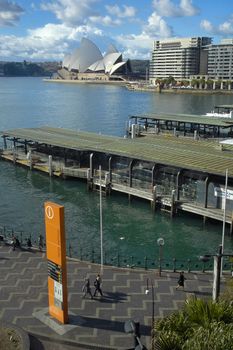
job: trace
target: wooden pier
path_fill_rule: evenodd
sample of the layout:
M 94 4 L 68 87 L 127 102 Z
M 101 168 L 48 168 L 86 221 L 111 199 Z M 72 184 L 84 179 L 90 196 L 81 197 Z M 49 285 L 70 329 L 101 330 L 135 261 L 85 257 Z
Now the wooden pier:
M 143 138 L 129 139 L 76 131 L 58 128 L 42 127 L 44 128 L 8 130 L 2 133 L 4 146 L 0 154 L 1 158 L 30 169 L 44 172 L 51 176 L 82 179 L 86 181 L 90 190 L 96 190 L 100 185 L 107 196 L 113 191 L 125 193 L 131 201 L 134 197 L 149 201 L 153 210 L 161 209 L 167 211 L 172 218 L 179 211 L 187 212 L 201 216 L 205 222 L 207 218 L 219 221 L 223 221 L 223 206 L 225 177 L 226 169 L 228 169 L 228 187 L 226 213 L 226 223 L 230 225 L 230 233 L 233 229 L 233 161 L 233 153 L 232 146 L 225 145 L 224 151 L 216 141 L 198 140 L 163 136 Z M 102 169 L 100 182 L 99 165 Z
M 188 136 L 196 139 L 203 138 L 225 138 L 233 136 L 233 118 L 215 117 L 210 117 L 202 115 L 181 114 L 149 113 L 147 114 L 130 116 L 126 132 L 134 137 L 137 136 L 163 133 L 172 134 L 177 137 L 182 136 Z M 227 107 L 233 109 L 233 105 Z

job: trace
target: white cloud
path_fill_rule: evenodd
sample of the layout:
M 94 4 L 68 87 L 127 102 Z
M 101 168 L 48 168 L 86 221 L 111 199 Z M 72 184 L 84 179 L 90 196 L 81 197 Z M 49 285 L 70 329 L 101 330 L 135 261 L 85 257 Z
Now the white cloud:
M 129 35 L 119 34 L 116 38 L 104 37 L 104 32 L 99 28 L 103 26 L 120 26 L 125 20 L 130 21 L 135 21 L 134 16 L 136 12 L 135 8 L 131 6 L 121 5 L 106 6 L 108 13 L 100 12 L 99 7 L 93 5 L 99 5 L 102 0 L 48 0 L 44 0 L 43 5 L 38 5 L 43 10 L 53 12 L 61 24 L 55 24 L 49 23 L 39 28 L 33 29 L 29 29 L 25 37 L 9 36 L 0 36 L 0 41 L 1 55 L 5 58 L 13 57 L 19 59 L 27 59 L 42 60 L 57 59 L 61 60 L 66 54 L 72 52 L 74 48 L 78 46 L 82 37 L 87 37 L 96 42 L 100 49 L 104 41 L 115 42 L 119 48 L 127 57 L 142 58 L 149 58 L 152 50 L 154 40 L 164 38 L 171 37 L 173 33 L 172 29 L 163 17 L 156 12 L 152 12 L 145 23 L 140 22 L 141 27 L 138 34 L 134 33 Z M 98 38 L 102 38 L 101 39 L 98 45 Z
M 56 17 L 64 23 L 68 25 L 76 25 L 85 24 L 90 16 L 94 16 L 98 15 L 94 9 L 93 5 L 100 0 L 56 0 L 58 1 L 45 2 L 41 5 L 41 9 L 46 11 L 50 11 L 54 13 Z
M 0 36 L 1 57 L 5 58 L 12 57 L 16 59 L 39 60 L 62 60 L 66 54 L 72 51 L 69 47 L 73 45 L 77 46 L 77 42 L 80 41 L 83 36 L 102 36 L 102 32 L 97 28 L 85 25 L 77 27 L 69 27 L 64 24 L 48 24 L 43 27 L 29 30 L 27 36 L 23 37 L 18 37 L 13 35 L 9 36 Z
M 210 21 L 206 20 L 202 20 L 200 24 L 200 27 L 207 32 L 210 33 L 214 32 L 214 28 Z
M 131 48 L 127 49 L 122 52 L 123 56 L 124 57 L 132 59 L 139 59 L 150 60 L 151 58 L 151 52 L 145 51 L 143 54 L 142 51 L 139 49 L 129 49 Z
M 137 54 L 140 52 L 141 54 L 135 57 L 149 57 L 151 53 L 153 45 L 153 41 L 157 39 L 158 40 L 162 38 L 167 38 L 172 36 L 172 28 L 168 25 L 164 19 L 155 12 L 153 12 L 149 18 L 147 24 L 143 26 L 141 34 L 135 35 L 137 34 L 125 35 L 120 35 L 116 37 L 117 42 L 121 44 L 122 46 L 127 48 L 127 52 L 131 54 Z
M 121 20 L 117 19 L 113 20 L 110 16 L 106 15 L 107 16 L 90 16 L 89 19 L 90 22 L 103 25 L 106 26 L 118 26 L 122 24 Z
M 172 0 L 153 0 L 153 6 L 156 12 L 160 15 L 166 17 L 177 17 L 192 16 L 197 15 L 200 11 L 197 7 L 192 4 L 192 0 L 180 0 L 180 1 L 179 5 L 175 4 Z
M 18 5 L 14 2 L 13 2 L 6 0 L 0 0 L 0 27 L 3 26 L 12 26 L 16 24 L 20 19 L 20 17 L 24 12 L 24 10 Z
M 233 35 L 233 19 L 229 19 L 229 20 L 217 26 L 213 25 L 210 21 L 206 20 L 201 21 L 200 26 L 200 27 L 208 33 L 212 35 L 223 35 L 221 36 Z
M 229 21 L 227 21 L 219 25 L 219 32 L 224 35 L 224 34 L 229 35 L 233 35 L 233 23 Z
M 112 15 L 116 15 L 115 16 L 120 18 L 133 17 L 136 15 L 136 8 L 129 6 L 123 5 L 123 9 L 119 9 L 121 8 L 117 5 L 112 5 L 114 6 L 108 5 L 106 5 L 106 8 L 108 12 Z
M 172 36 L 172 28 L 168 25 L 164 19 L 155 12 L 154 11 L 148 19 L 148 24 L 144 25 L 143 29 L 143 33 L 144 32 L 152 37 L 166 38 Z

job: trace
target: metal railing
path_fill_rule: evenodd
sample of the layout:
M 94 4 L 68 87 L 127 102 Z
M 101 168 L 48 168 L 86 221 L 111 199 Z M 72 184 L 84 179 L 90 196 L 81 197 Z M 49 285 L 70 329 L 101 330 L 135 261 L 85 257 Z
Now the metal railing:
M 104 265 L 126 268 L 140 268 L 145 270 L 154 269 L 159 269 L 174 272 L 183 270 L 189 272 L 196 271 L 200 271 L 204 272 L 213 270 L 213 261 L 201 261 L 197 258 L 187 259 L 165 258 L 160 260 L 157 256 L 154 258 L 150 256 L 139 257 L 135 255 L 123 254 L 122 252 L 113 250 L 115 252 L 104 250 Z M 83 261 L 87 261 L 93 263 L 100 264 L 101 262 L 100 250 L 93 247 L 81 246 L 77 239 L 73 238 L 68 238 L 66 241 L 67 257 L 74 258 Z M 6 244 L 10 245 L 13 236 L 17 237 L 22 248 L 27 248 L 27 240 L 30 239 L 33 248 L 39 248 L 39 238 L 40 234 L 33 234 L 18 230 L 13 229 L 6 226 L 0 226 L 0 241 Z M 233 260 L 225 259 L 223 266 L 224 271 L 233 271 Z M 45 244 L 43 249 L 46 249 Z

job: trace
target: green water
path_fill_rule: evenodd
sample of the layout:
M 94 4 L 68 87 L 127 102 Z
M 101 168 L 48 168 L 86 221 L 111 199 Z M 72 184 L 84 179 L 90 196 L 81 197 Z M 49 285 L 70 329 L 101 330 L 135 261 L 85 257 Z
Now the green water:
M 0 130 L 22 127 L 33 127 L 48 125 L 99 132 L 115 135 L 123 136 L 125 132 L 125 123 L 129 115 L 137 113 L 152 112 L 158 111 L 180 113 L 203 113 L 212 109 L 214 104 L 233 104 L 232 97 L 220 95 L 207 96 L 183 95 L 173 95 L 133 92 L 120 87 L 113 86 L 87 85 L 47 84 L 37 78 L 0 78 Z M 34 240 L 44 229 L 43 207 L 44 201 L 51 200 L 65 206 L 66 232 L 74 252 L 82 248 L 83 252 L 94 250 L 98 253 L 100 244 L 99 223 L 99 197 L 97 193 L 88 192 L 85 183 L 70 180 L 50 179 L 46 175 L 24 169 L 7 162 L 0 161 L 0 224 L 22 231 L 27 235 L 31 234 Z M 115 256 L 118 251 L 123 256 L 133 256 L 142 259 L 146 256 L 151 257 L 158 257 L 157 239 L 162 236 L 166 242 L 163 251 L 164 257 L 182 259 L 195 258 L 202 254 L 215 251 L 221 242 L 222 224 L 215 222 L 208 222 L 204 228 L 201 218 L 182 214 L 171 220 L 168 214 L 159 212 L 153 213 L 150 209 L 149 203 L 135 199 L 129 204 L 127 196 L 112 193 L 111 197 L 103 197 L 103 229 L 104 251 Z M 233 251 L 233 240 L 226 235 L 225 246 L 225 251 Z

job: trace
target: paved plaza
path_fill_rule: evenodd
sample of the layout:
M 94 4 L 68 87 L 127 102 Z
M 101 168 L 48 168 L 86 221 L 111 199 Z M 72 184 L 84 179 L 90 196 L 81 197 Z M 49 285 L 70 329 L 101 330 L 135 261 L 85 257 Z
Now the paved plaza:
M 40 350 L 65 349 L 69 350 L 76 349 L 109 349 L 124 350 L 133 348 L 133 336 L 124 332 L 124 323 L 128 320 L 136 320 L 140 321 L 141 341 L 150 350 L 150 335 L 153 305 L 153 296 L 151 284 L 154 288 L 154 314 L 155 320 L 182 307 L 185 300 L 192 295 L 199 297 L 211 297 L 212 291 L 212 273 L 185 273 L 186 280 L 185 291 L 175 289 L 179 273 L 169 272 L 163 272 L 160 278 L 158 272 L 132 269 L 122 269 L 114 267 L 104 267 L 102 281 L 103 297 L 98 296 L 92 299 L 87 296 L 83 299 L 82 287 L 85 276 L 89 277 L 94 292 L 93 284 L 96 274 L 100 272 L 100 265 L 68 259 L 68 285 L 69 325 L 62 326 L 48 315 L 47 276 L 47 262 L 45 254 L 35 250 L 30 251 L 17 249 L 13 252 L 12 248 L 1 243 L 0 250 L 0 320 L 12 323 L 26 330 L 30 334 L 34 349 Z M 144 294 L 148 285 L 150 290 L 148 294 Z

